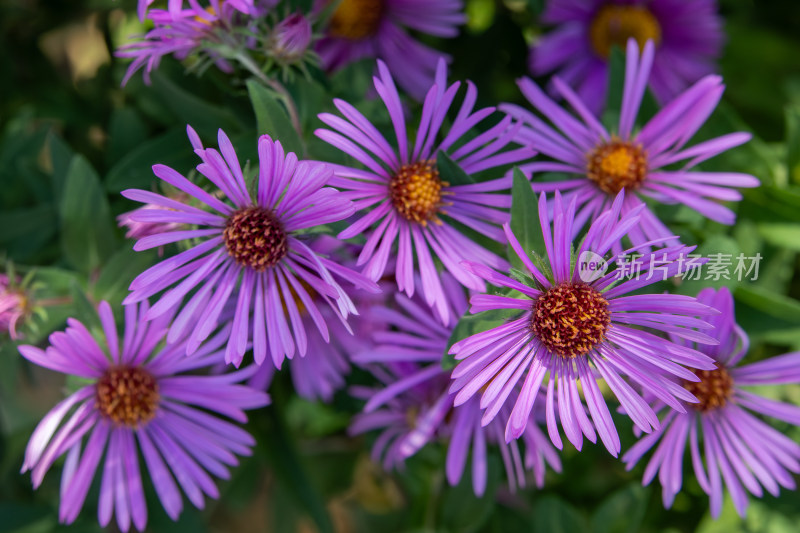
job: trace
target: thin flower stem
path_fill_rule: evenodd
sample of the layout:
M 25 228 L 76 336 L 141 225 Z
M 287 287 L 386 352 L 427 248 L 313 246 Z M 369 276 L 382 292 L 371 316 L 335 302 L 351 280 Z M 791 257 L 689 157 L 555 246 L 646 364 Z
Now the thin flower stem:
M 265 75 L 248 54 L 241 52 L 236 54 L 236 59 L 249 71 L 253 74 L 265 85 L 274 90 L 287 109 L 291 123 L 301 139 L 303 138 L 303 134 L 298 112 L 296 106 L 292 97 L 288 91 L 280 82 Z

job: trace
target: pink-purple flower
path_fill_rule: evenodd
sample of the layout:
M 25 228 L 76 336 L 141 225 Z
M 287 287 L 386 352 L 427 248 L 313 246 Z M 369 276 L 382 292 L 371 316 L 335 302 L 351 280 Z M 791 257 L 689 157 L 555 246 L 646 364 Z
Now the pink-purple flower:
M 8 275 L 0 274 L 0 333 L 8 333 L 11 339 L 19 339 L 21 336 L 17 329 L 23 319 L 30 314 L 30 296 L 28 292 L 18 284 L 18 280 L 10 279 Z
M 349 63 L 365 58 L 378 58 L 385 62 L 401 86 L 411 95 L 421 100 L 433 81 L 439 59 L 447 56 L 423 44 L 408 34 L 407 29 L 439 37 L 454 37 L 458 32 L 458 27 L 466 21 L 461 0 L 339 0 L 325 30 L 325 36 L 317 43 L 317 49 L 326 70 L 336 70 Z M 317 9 L 323 9 L 336 0 L 317 0 Z
M 609 68 L 608 60 L 611 49 L 615 45 L 624 50 L 629 39 L 634 39 L 641 50 L 649 39 L 655 43 L 655 58 L 648 80 L 653 93 L 661 103 L 666 103 L 703 76 L 713 73 L 724 39 L 716 0 L 577 0 L 571 1 L 549 0 L 541 21 L 555 27 L 535 44 L 531 52 L 530 67 L 535 76 L 554 72 L 577 93 L 593 113 L 599 113 L 606 98 Z
M 221 330 L 190 358 L 185 357 L 185 339 L 163 347 L 164 336 L 172 314 L 150 322 L 143 319 L 148 303 L 125 307 L 125 328 L 120 338 L 110 305 L 102 301 L 98 310 L 104 338 L 100 344 L 80 321 L 69 319 L 66 331 L 53 333 L 45 350 L 29 345 L 19 347 L 20 354 L 33 363 L 52 370 L 80 378 L 80 387 L 43 417 L 28 442 L 22 471 L 31 471 L 34 488 L 39 486 L 48 470 L 61 457 L 66 455 L 61 480 L 60 522 L 73 523 L 83 507 L 94 478 L 101 476 L 97 518 L 104 528 L 115 514 L 119 529 L 127 532 L 132 524 L 142 532 L 148 518 L 140 455 L 164 510 L 175 521 L 183 509 L 182 492 L 197 508 L 204 508 L 205 497 L 220 497 L 212 476 L 228 479 L 229 468 L 239 464 L 236 456 L 249 455 L 255 440 L 233 422 L 246 423 L 245 410 L 261 407 L 270 402 L 266 394 L 239 384 L 253 373 L 254 368 L 216 376 L 197 373 L 224 360 L 223 347 L 230 327 Z
M 696 371 L 697 381 L 676 382 L 697 397 L 698 403 L 686 405 L 685 412 L 673 411 L 654 399 L 653 408 L 661 413 L 661 428 L 642 438 L 622 457 L 630 469 L 655 447 L 644 473 L 644 483 L 648 485 L 657 475 L 661 484 L 664 505 L 670 508 L 682 486 L 684 457 L 688 444 L 694 474 L 700 486 L 710 497 L 711 515 L 716 518 L 721 512 L 724 487 L 729 492 L 738 513 L 744 517 L 748 504 L 747 492 L 759 498 L 766 491 L 776 497 L 781 487 L 796 489 L 795 475 L 800 473 L 800 445 L 762 420 L 758 415 L 773 418 L 796 426 L 800 424 L 800 407 L 765 397 L 746 388 L 800 383 L 800 352 L 795 352 L 743 365 L 739 364 L 748 352 L 749 343 L 747 335 L 735 322 L 733 297 L 726 288 L 718 290 L 707 288 L 698 293 L 697 300 L 721 311 L 709 321 L 715 327 L 710 333 L 720 342 L 716 345 L 695 347 L 715 360 L 716 368 Z M 675 338 L 681 344 L 690 348 L 693 343 Z
M 396 140 L 393 144 L 354 107 L 342 100 L 333 100 L 343 117 L 325 113 L 318 117 L 332 129 L 317 129 L 316 135 L 351 156 L 365 168 L 336 166 L 334 185 L 343 189 L 354 202 L 359 217 L 338 236 L 344 240 L 364 234 L 366 242 L 357 262 L 369 278 L 378 280 L 389 264 L 394 264 L 398 289 L 412 296 L 420 283 L 414 279 L 419 274 L 426 303 L 435 307 L 443 322 L 449 322 L 448 305 L 434 258 L 438 259 L 457 280 L 470 289 L 483 290 L 483 280 L 464 269 L 460 262 L 466 257 L 499 268 L 505 268 L 506 261 L 474 241 L 459 227 L 466 227 L 495 241 L 505 241 L 499 225 L 509 219 L 506 209 L 510 206 L 509 180 L 504 178 L 474 183 L 452 184 L 442 179 L 437 162 L 438 152 L 444 152 L 469 175 L 516 162 L 533 154 L 527 147 L 503 151 L 517 131 L 508 117 L 481 133 L 468 139 L 468 132 L 494 112 L 492 107 L 473 111 L 478 91 L 468 81 L 466 96 L 449 129 L 442 126 L 460 86 L 458 82 L 447 87 L 445 62 L 440 60 L 435 83 L 428 92 L 422 111 L 422 119 L 413 141 L 409 140 L 402 105 L 387 65 L 379 61 L 375 87 L 389 114 Z
M 735 221 L 735 213 L 721 202 L 740 201 L 741 195 L 735 187 L 756 187 L 760 182 L 751 175 L 732 172 L 706 172 L 692 167 L 749 140 L 752 135 L 743 132 L 731 133 L 689 146 L 689 142 L 716 108 L 724 89 L 721 77 L 713 75 L 703 78 L 664 107 L 639 130 L 634 127 L 654 59 L 655 45 L 648 41 L 640 57 L 637 41 L 630 39 L 627 48 L 625 82 L 620 116 L 617 131 L 608 131 L 590 111 L 580 97 L 558 78 L 554 79 L 555 87 L 575 111 L 576 117 L 555 104 L 531 79 L 521 78 L 519 85 L 524 95 L 549 123 L 527 110 L 509 103 L 500 108 L 526 124 L 516 137 L 519 143 L 533 148 L 550 159 L 526 164 L 521 167 L 534 175 L 532 185 L 536 192 L 562 191 L 566 199 L 577 199 L 577 219 L 582 222 L 593 220 L 609 207 L 620 190 L 626 190 L 623 214 L 645 205 L 643 197 L 661 204 L 682 204 L 717 222 L 730 225 Z M 662 238 L 669 244 L 677 244 L 678 240 L 647 206 L 640 212 L 640 223 L 627 234 L 634 245 Z M 534 174 L 539 173 L 563 173 L 569 176 L 565 181 L 538 182 Z
M 712 338 L 691 328 L 709 328 L 708 323 L 696 317 L 710 314 L 714 310 L 690 297 L 670 294 L 631 294 L 638 290 L 685 271 L 686 263 L 679 260 L 693 248 L 675 246 L 641 255 L 638 275 L 620 280 L 619 257 L 609 262 L 609 273 L 586 280 L 575 257 L 604 257 L 618 240 L 640 222 L 639 208 L 621 215 L 625 199 L 621 192 L 610 208 L 592 223 L 582 243 L 573 243 L 576 201 L 564 204 L 559 194 L 555 196 L 553 226 L 548 222 L 546 196 L 541 195 L 538 207 L 548 266 L 536 266 L 508 226 L 503 226 L 512 249 L 526 269 L 513 278 L 480 264 L 466 261 L 467 268 L 493 285 L 510 291 L 506 294 L 484 294 L 471 296 L 471 311 L 508 310 L 510 318 L 501 325 L 456 342 L 449 351 L 460 361 L 452 374 L 456 406 L 478 395 L 483 413 L 482 424 L 489 424 L 509 402 L 515 402 L 504 431 L 507 442 L 523 435 L 541 388 L 546 387 L 546 418 L 549 435 L 556 448 L 563 448 L 557 421 L 572 444 L 580 451 L 584 436 L 594 443 L 597 435 L 615 457 L 621 449 L 618 434 L 597 380 L 602 378 L 638 428 L 648 433 L 660 426 L 654 411 L 628 381 L 647 391 L 678 411 L 685 412 L 684 403 L 696 401 L 689 392 L 664 376 L 674 376 L 689 380 L 698 379 L 687 367 L 707 370 L 714 367 L 710 356 L 658 336 L 662 332 L 704 343 L 714 343 Z M 578 385 L 582 385 L 585 403 L 581 401 Z
M 190 126 L 186 131 L 201 162 L 196 168 L 220 193 L 211 194 L 166 165 L 154 165 L 155 175 L 203 206 L 206 210 L 147 191 L 132 189 L 122 193 L 128 199 L 171 209 L 144 209 L 131 216 L 138 222 L 192 224 L 196 229 L 163 232 L 139 239 L 133 249 L 143 250 L 183 241 L 191 244 L 188 249 L 149 268 L 132 282 L 126 304 L 138 302 L 165 291 L 144 316 L 149 320 L 159 316 L 188 297 L 187 301 L 170 325 L 169 342 L 188 334 L 187 350 L 190 355 L 218 327 L 226 302 L 235 301 L 232 331 L 227 343 L 226 360 L 238 366 L 251 345 L 256 363 L 261 364 L 269 354 L 278 369 L 285 357 L 304 356 L 308 348 L 307 325 L 313 324 L 326 343 L 329 339 L 329 331 L 319 306 L 329 306 L 338 321 L 357 313 L 352 300 L 334 277 L 345 280 L 362 289 L 377 291 L 376 285 L 360 275 L 312 251 L 303 235 L 308 229 L 340 220 L 352 214 L 355 207 L 342 193 L 328 186 L 333 170 L 325 164 L 298 160 L 294 153 L 285 153 L 280 143 L 262 135 L 258 142 L 259 163 L 252 189 L 247 183 L 234 148 L 227 136 L 220 130 L 218 138 L 220 150 L 205 147 Z M 304 320 L 300 307 L 311 318 L 310 322 Z

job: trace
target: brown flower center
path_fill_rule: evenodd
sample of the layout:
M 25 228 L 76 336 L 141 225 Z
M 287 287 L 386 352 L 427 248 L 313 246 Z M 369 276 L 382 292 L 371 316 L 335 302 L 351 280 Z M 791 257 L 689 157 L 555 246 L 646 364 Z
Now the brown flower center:
M 531 319 L 531 330 L 545 347 L 553 353 L 565 359 L 570 359 L 586 353 L 603 340 L 610 323 L 610 313 L 607 300 L 597 290 L 582 282 L 566 282 L 548 289 L 533 305 Z
M 390 180 L 389 187 L 390 196 L 395 209 L 407 220 L 426 225 L 428 221 L 440 222 L 436 216 L 446 204 L 442 202 L 442 196 L 449 194 L 441 189 L 447 187 L 449 183 L 440 179 L 439 173 L 433 161 L 424 161 L 402 166 L 395 176 Z
M 590 25 L 589 34 L 591 45 L 598 56 L 605 58 L 609 56 L 612 46 L 616 45 L 625 50 L 629 38 L 634 38 L 637 42 L 641 51 L 648 40 L 652 40 L 657 46 L 660 42 L 662 34 L 660 25 L 653 13 L 643 6 L 627 5 L 604 5 L 596 14 Z
M 641 146 L 612 137 L 611 142 L 599 146 L 587 155 L 587 177 L 592 181 L 603 191 L 609 194 L 615 195 L 624 188 L 629 190 L 638 188 L 645 178 L 647 173 L 647 154 Z
M 158 383 L 150 373 L 139 367 L 115 367 L 110 369 L 96 382 L 96 407 L 105 416 L 117 424 L 123 424 L 130 427 L 137 427 L 150 421 L 155 415 L 159 400 Z
M 288 254 L 288 240 L 287 235 L 281 223 L 272 211 L 261 207 L 253 206 L 237 210 L 228 220 L 223 234 L 223 238 L 228 252 L 238 264 L 249 267 L 257 271 L 263 271 L 275 265 Z
M 357 40 L 374 35 L 379 27 L 384 10 L 384 0 L 341 0 L 331 18 L 328 33 L 335 37 Z
M 698 382 L 684 381 L 683 386 L 700 401 L 689 405 L 700 412 L 707 412 L 725 406 L 733 392 L 733 379 L 725 367 L 721 366 L 712 370 L 696 370 L 695 375 L 701 380 Z

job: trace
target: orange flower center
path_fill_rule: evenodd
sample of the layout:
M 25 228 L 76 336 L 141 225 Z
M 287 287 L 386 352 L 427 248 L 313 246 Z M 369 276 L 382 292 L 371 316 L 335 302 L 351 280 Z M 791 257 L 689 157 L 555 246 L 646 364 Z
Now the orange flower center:
M 609 56 L 612 46 L 617 45 L 624 51 L 629 38 L 634 38 L 637 42 L 641 51 L 648 40 L 652 40 L 657 46 L 660 42 L 662 34 L 660 25 L 653 13 L 643 6 L 627 5 L 604 5 L 596 14 L 590 25 L 589 34 L 591 45 L 598 56 L 605 58 Z
M 379 27 L 384 10 L 384 0 L 341 0 L 331 18 L 329 28 L 329 34 L 335 37 L 357 40 L 374 35 Z
M 548 289 L 533 305 L 530 325 L 533 333 L 548 350 L 564 359 L 571 359 L 586 353 L 603 340 L 610 324 L 610 313 L 607 300 L 597 290 L 582 282 L 566 282 Z
M 638 188 L 645 178 L 647 173 L 647 154 L 641 146 L 612 137 L 611 142 L 599 146 L 587 155 L 587 177 L 592 181 L 604 192 L 614 195 L 624 188 L 629 190 Z
M 449 183 L 441 180 L 437 169 L 433 161 L 424 161 L 402 166 L 395 176 L 390 180 L 389 187 L 390 196 L 394 207 L 407 220 L 425 225 L 430 221 L 441 223 L 436 216 L 446 204 L 442 202 L 442 197 L 448 193 L 441 189 L 450 185 Z
M 699 399 L 699 403 L 689 404 L 693 408 L 701 412 L 705 412 L 717 409 L 725 406 L 732 394 L 734 381 L 730 374 L 725 367 L 721 366 L 712 370 L 696 370 L 695 375 L 701 380 L 698 382 L 684 381 L 683 387 Z
M 115 367 L 110 369 L 96 382 L 96 406 L 101 413 L 115 423 L 135 428 L 150 421 L 155 415 L 159 401 L 158 385 L 154 377 L 147 371 L 139 367 Z

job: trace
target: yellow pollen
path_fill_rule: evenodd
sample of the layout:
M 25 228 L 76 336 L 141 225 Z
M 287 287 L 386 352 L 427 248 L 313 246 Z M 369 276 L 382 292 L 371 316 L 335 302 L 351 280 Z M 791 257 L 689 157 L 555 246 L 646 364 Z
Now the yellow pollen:
M 385 0 L 341 0 L 333 14 L 329 26 L 329 34 L 335 37 L 357 40 L 372 36 L 376 33 L 382 18 Z
M 647 154 L 640 145 L 636 145 L 630 142 L 622 141 L 614 136 L 610 142 L 599 146 L 587 155 L 587 177 L 592 181 L 603 191 L 609 194 L 615 195 L 624 188 L 636 190 L 644 180 L 647 173 Z
M 648 40 L 652 40 L 657 46 L 660 42 L 662 35 L 660 24 L 652 12 L 643 6 L 623 5 L 606 5 L 599 9 L 591 23 L 589 31 L 590 42 L 596 54 L 601 57 L 607 58 L 613 45 L 617 45 L 624 51 L 629 38 L 634 38 L 637 42 L 641 51 Z
M 451 193 L 442 190 L 443 187 L 448 187 L 449 183 L 441 180 L 437 169 L 433 161 L 424 161 L 402 166 L 395 176 L 390 180 L 389 191 L 392 202 L 398 213 L 408 220 L 425 225 L 430 221 L 441 224 L 436 215 L 444 212 L 441 208 L 449 204 L 442 202 L 442 197 Z
M 589 352 L 594 346 L 603 341 L 610 324 L 610 313 L 607 300 L 595 289 L 584 283 L 567 282 L 552 287 L 536 300 L 532 308 L 530 328 L 532 332 L 549 351 L 565 359 L 571 359 Z
M 281 222 L 271 210 L 255 206 L 240 209 L 233 213 L 228 220 L 223 233 L 223 239 L 230 256 L 239 264 L 260 272 L 273 267 L 288 254 L 288 238 Z
M 207 19 L 200 16 L 194 16 L 194 20 L 198 22 L 206 25 L 211 26 L 213 22 Z M 217 14 L 213 6 L 209 6 L 204 10 L 213 17 L 217 17 Z
M 138 427 L 148 422 L 154 417 L 158 407 L 159 399 L 158 384 L 153 376 L 143 368 L 137 367 L 112 367 L 96 382 L 96 406 L 100 413 L 115 423 L 133 428 Z
M 688 404 L 696 410 L 703 412 L 714 410 L 725 406 L 733 393 L 733 386 L 734 382 L 732 377 L 725 367 L 720 365 L 718 368 L 711 370 L 696 370 L 695 375 L 701 380 L 698 382 L 684 381 L 683 386 L 698 399 L 698 403 Z

